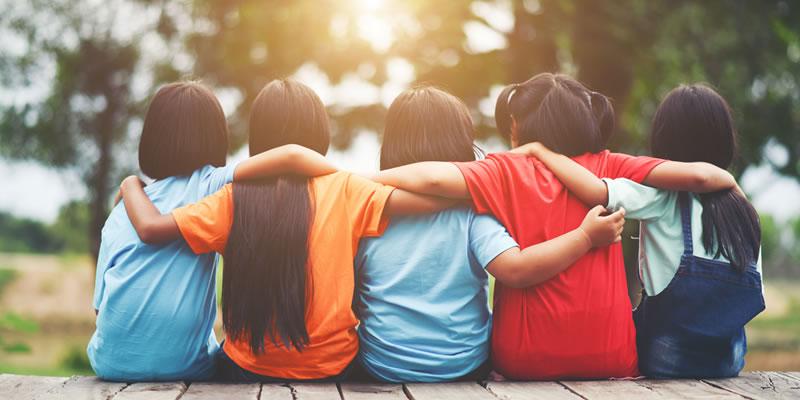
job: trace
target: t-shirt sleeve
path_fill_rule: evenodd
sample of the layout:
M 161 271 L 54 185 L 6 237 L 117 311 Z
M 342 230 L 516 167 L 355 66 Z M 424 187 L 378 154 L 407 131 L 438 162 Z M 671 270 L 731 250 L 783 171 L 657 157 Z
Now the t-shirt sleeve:
M 480 161 L 464 162 L 456 162 L 454 163 L 460 170 L 464 178 L 472 199 L 473 206 L 476 212 L 480 214 L 494 213 L 495 211 L 503 209 L 505 203 L 504 198 L 506 191 L 504 187 L 504 178 L 497 161 L 493 159 L 488 158 Z
M 389 217 L 383 214 L 385 206 L 391 194 L 396 189 L 391 186 L 380 184 L 356 175 L 348 174 L 345 189 L 348 213 L 355 234 L 359 237 L 372 237 L 382 235 L 389 223 Z
M 519 247 L 515 240 L 511 237 L 503 225 L 500 224 L 494 217 L 487 215 L 476 215 L 471 222 L 469 229 L 469 240 L 470 252 L 478 263 L 485 269 L 491 261 L 504 251 L 514 247 Z
M 217 192 L 225 185 L 233 182 L 235 170 L 239 163 L 237 162 L 233 162 L 221 167 L 216 167 L 212 168 L 205 177 L 207 188 L 205 194 L 208 195 Z
M 677 192 L 666 191 L 654 188 L 637 183 L 625 178 L 613 179 L 604 178 L 603 180 L 606 184 L 608 189 L 608 202 L 607 207 L 613 210 L 621 208 L 625 208 L 627 218 L 643 221 L 657 219 L 663 216 L 677 207 L 678 197 Z
M 656 166 L 664 162 L 666 160 L 644 156 L 633 156 L 621 153 L 609 153 L 608 160 L 607 177 L 612 178 L 625 178 L 641 184 L 644 180 Z
M 200 254 L 212 252 L 223 253 L 226 246 L 233 219 L 233 198 L 232 185 L 228 184 L 217 192 L 202 199 L 198 202 L 175 209 L 172 214 L 184 239 L 195 254 Z

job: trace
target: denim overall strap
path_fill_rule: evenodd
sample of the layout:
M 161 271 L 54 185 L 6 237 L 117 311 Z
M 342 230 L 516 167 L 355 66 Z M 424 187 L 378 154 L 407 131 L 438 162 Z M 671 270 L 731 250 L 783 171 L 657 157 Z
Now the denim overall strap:
M 684 249 L 683 256 L 693 256 L 693 245 L 691 217 L 692 209 L 692 202 L 687 192 L 679 192 L 679 202 L 681 210 L 682 230 Z

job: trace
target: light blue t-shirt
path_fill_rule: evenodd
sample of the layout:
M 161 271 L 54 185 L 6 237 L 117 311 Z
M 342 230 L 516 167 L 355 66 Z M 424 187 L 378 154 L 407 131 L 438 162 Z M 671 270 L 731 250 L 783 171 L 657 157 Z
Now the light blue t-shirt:
M 195 255 L 182 238 L 165 245 L 152 246 L 141 242 L 128 217 L 121 201 L 111 212 L 103 228 L 97 267 L 93 305 L 99 312 L 96 322 L 96 329 L 89 343 L 87 351 L 93 369 L 99 377 L 110 380 L 146 381 L 200 380 L 210 378 L 214 371 L 214 357 L 219 348 L 213 329 L 216 313 L 215 275 L 218 256 L 214 254 Z M 145 191 L 158 209 L 166 214 L 175 208 L 195 202 L 217 191 L 224 185 L 232 181 L 235 165 L 217 168 L 207 165 L 188 176 L 167 178 L 148 185 Z
M 356 310 L 361 322 L 359 328 L 360 348 L 359 357 L 366 370 L 375 377 L 389 382 L 431 382 L 451 380 L 470 373 L 488 359 L 491 318 L 488 302 L 488 277 L 485 268 L 497 255 L 517 245 L 503 226 L 491 216 L 477 215 L 469 208 L 456 208 L 425 216 L 394 218 L 382 236 L 361 240 L 355 262 L 357 285 Z
M 642 185 L 624 178 L 614 179 L 604 178 L 608 191 L 608 208 L 615 210 L 621 207 L 626 209 L 626 218 L 640 220 L 639 261 L 639 275 L 646 293 L 650 296 L 655 296 L 667 288 L 677 272 L 684 248 L 682 229 L 681 211 L 678 198 L 679 192 L 662 190 Z M 692 202 L 691 214 L 693 249 L 693 256 L 709 259 L 715 259 L 727 262 L 723 257 L 715 258 L 714 254 L 707 252 L 702 241 L 702 217 L 703 207 L 696 194 L 689 194 Z M 756 264 L 757 271 L 762 274 L 761 259 L 761 251 Z

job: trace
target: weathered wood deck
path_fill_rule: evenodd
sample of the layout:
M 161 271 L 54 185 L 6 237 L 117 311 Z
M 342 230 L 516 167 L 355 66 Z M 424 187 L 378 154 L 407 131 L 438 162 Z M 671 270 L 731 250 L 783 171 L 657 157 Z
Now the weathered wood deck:
M 78 400 L 83 399 L 126 400 L 150 399 L 154 400 L 263 399 L 291 400 L 366 399 L 435 399 L 458 400 L 498 399 L 517 400 L 542 399 L 566 400 L 627 399 L 800 399 L 800 372 L 747 372 L 737 378 L 717 380 L 662 380 L 523 382 L 454 383 L 448 384 L 360 384 L 356 383 L 330 384 L 237 384 L 172 382 L 168 383 L 122 383 L 104 382 L 92 377 L 37 377 L 0 374 L 0 399 L 28 400 L 51 399 Z

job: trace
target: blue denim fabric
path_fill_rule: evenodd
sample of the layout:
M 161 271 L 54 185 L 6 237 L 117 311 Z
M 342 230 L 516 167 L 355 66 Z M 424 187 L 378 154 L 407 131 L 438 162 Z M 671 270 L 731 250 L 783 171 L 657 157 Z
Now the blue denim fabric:
M 637 331 L 637 340 L 640 371 L 646 376 L 658 378 L 709 378 L 737 376 L 743 367 L 747 346 L 744 325 L 765 309 L 760 276 L 754 265 L 748 266 L 744 272 L 738 272 L 730 263 L 693 256 L 692 246 L 691 205 L 685 192 L 680 197 L 683 232 L 684 250 L 679 269 L 667 288 L 656 296 L 644 296 L 634 315 Z

